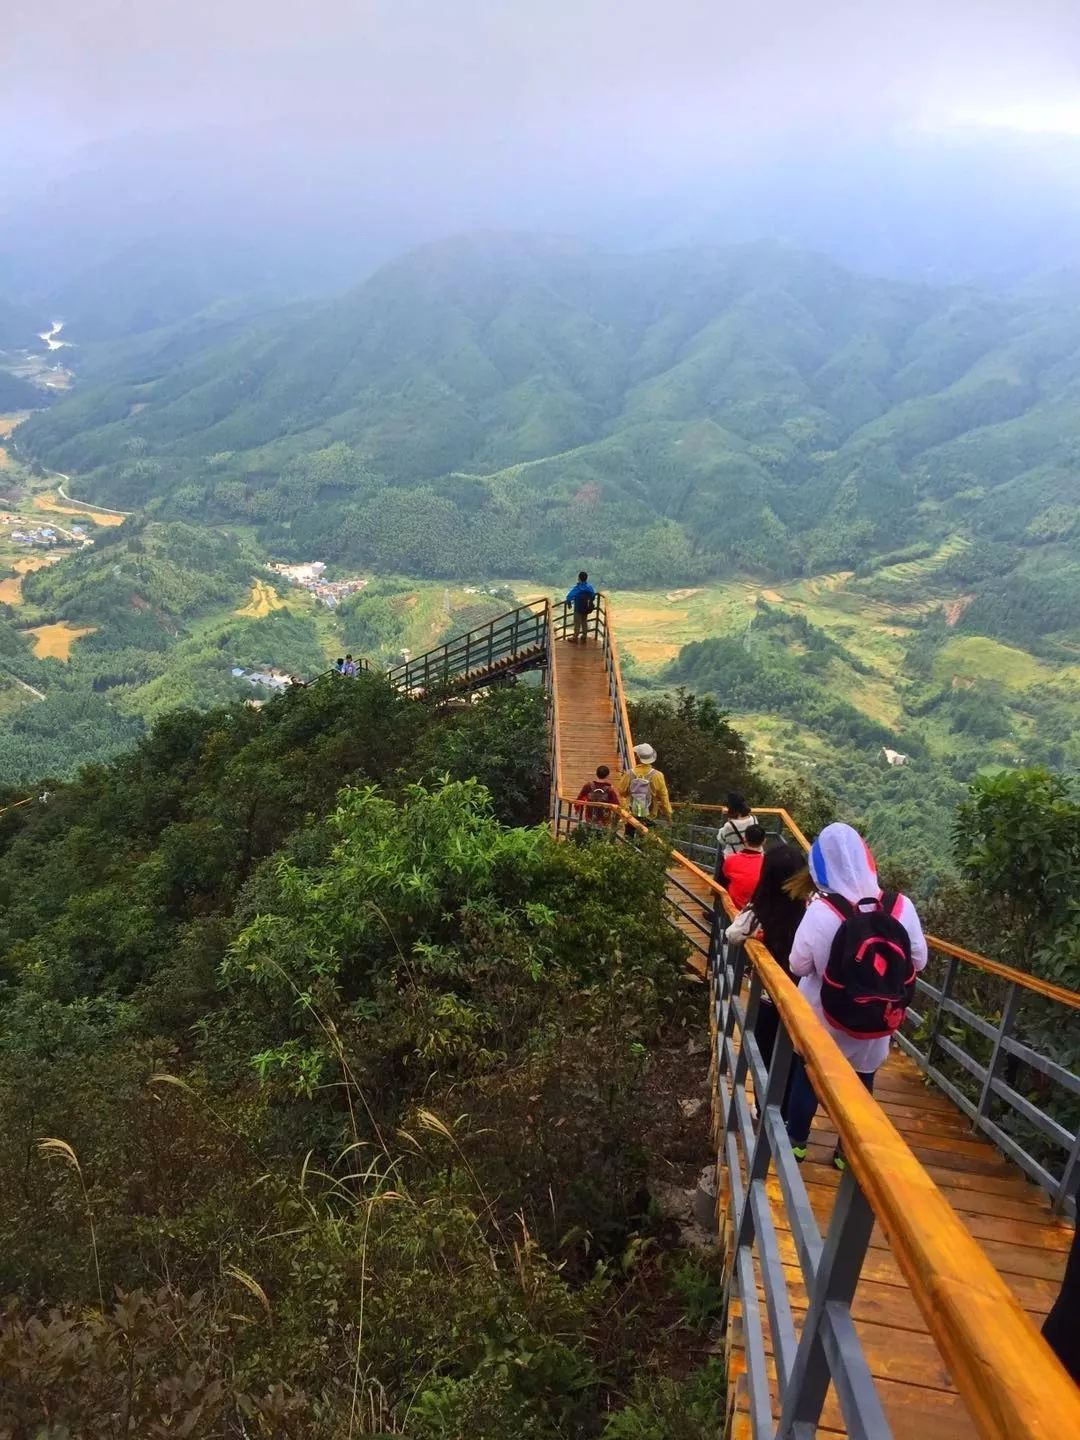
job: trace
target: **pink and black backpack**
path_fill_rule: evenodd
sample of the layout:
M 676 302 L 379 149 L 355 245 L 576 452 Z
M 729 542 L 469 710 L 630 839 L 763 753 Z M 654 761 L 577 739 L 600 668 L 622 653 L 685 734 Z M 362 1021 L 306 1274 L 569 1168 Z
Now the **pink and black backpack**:
M 859 1039 L 889 1037 L 901 1026 L 915 991 L 916 977 L 908 932 L 898 918 L 903 905 L 903 896 L 887 892 L 878 897 L 863 898 L 854 904 L 838 894 L 828 893 L 823 898 L 842 920 L 833 940 L 821 987 L 821 1007 L 831 1026 Z

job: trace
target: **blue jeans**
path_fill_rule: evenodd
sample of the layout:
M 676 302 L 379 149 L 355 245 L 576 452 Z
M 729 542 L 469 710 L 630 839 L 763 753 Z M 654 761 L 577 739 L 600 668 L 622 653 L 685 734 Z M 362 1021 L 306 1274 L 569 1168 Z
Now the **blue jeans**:
M 811 1083 L 804 1062 L 797 1056 L 794 1061 L 787 1105 L 787 1129 L 792 1145 L 805 1146 L 819 1102 Z M 869 1094 L 874 1092 L 874 1072 L 855 1072 Z

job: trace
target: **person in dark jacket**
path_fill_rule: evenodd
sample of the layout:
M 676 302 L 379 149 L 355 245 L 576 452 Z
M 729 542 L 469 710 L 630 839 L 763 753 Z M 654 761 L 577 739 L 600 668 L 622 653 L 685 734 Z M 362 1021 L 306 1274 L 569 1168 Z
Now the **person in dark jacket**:
M 578 574 L 578 581 L 566 595 L 566 603 L 568 607 L 572 606 L 573 614 L 573 635 L 567 638 L 572 642 L 586 643 L 588 635 L 589 619 L 595 605 L 596 591 L 593 585 L 589 583 L 587 572 L 583 571 Z
M 802 853 L 786 842 L 780 842 L 766 853 L 758 882 L 750 901 L 761 932 L 760 938 L 778 964 L 790 976 L 789 959 L 796 932 L 806 912 L 806 900 L 792 896 L 786 888 L 793 879 L 806 869 L 806 861 Z M 763 989 L 754 1030 L 754 1034 L 766 1066 L 771 1064 L 779 1022 L 777 1009 Z

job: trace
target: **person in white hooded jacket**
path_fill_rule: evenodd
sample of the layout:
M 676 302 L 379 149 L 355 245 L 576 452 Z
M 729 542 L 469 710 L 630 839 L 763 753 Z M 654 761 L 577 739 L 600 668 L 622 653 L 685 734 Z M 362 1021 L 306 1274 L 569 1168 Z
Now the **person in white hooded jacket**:
M 834 939 L 842 922 L 839 912 L 824 899 L 827 894 L 839 895 L 855 906 L 861 900 L 881 897 L 874 857 L 862 837 L 849 825 L 837 823 L 826 826 L 812 846 L 809 858 L 810 875 L 821 894 L 811 902 L 796 933 L 790 953 L 790 971 L 799 981 L 799 988 L 866 1087 L 872 1094 L 875 1074 L 888 1057 L 891 1040 L 889 1036 L 869 1038 L 853 1035 L 831 1024 L 823 1010 L 821 1000 L 822 981 Z M 810 1128 L 819 1104 L 802 1061 L 796 1058 L 786 1120 L 796 1159 L 804 1160 Z M 900 895 L 894 914 L 908 934 L 914 971 L 921 971 L 927 963 L 928 950 L 919 918 L 911 899 Z M 846 1168 L 839 1146 L 833 1160 L 838 1169 Z

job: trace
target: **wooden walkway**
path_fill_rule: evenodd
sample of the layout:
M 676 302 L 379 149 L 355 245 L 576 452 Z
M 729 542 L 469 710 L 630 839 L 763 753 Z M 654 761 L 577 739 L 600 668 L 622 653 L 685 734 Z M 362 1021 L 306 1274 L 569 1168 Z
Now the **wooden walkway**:
M 1045 1195 L 987 1141 L 973 1134 L 969 1122 L 946 1097 L 928 1086 L 912 1061 L 896 1048 L 878 1075 L 875 1097 L 1037 1325 L 1041 1324 L 1058 1292 L 1073 1229 L 1053 1215 Z M 868 1361 L 896 1440 L 964 1440 L 977 1434 L 882 1233 L 875 1228 L 852 1309 Z M 827 1116 L 819 1110 L 802 1172 L 812 1206 L 824 1233 L 840 1178 L 831 1162 L 836 1137 Z M 750 1435 L 739 1310 L 734 1305 L 725 1342 L 730 1386 L 732 1440 L 747 1440 Z M 807 1307 L 799 1267 L 777 1180 L 770 1178 L 769 1192 L 798 1330 Z M 835 1396 L 830 1391 L 819 1434 L 846 1435 Z
M 599 764 L 608 764 L 613 778 L 620 770 L 617 734 L 612 713 L 601 641 L 591 636 L 586 642 L 555 641 L 555 652 L 549 660 L 554 675 L 561 774 L 557 778 L 562 793 L 574 798 Z

